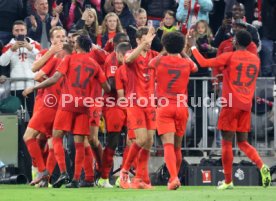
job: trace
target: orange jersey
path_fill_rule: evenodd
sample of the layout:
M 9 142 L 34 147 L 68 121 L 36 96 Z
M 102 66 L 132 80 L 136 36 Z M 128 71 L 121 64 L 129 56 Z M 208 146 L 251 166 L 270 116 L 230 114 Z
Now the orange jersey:
M 222 97 L 227 100 L 228 107 L 233 106 L 231 107 L 246 111 L 250 111 L 252 106 L 252 100 L 254 93 L 257 79 L 260 67 L 260 60 L 257 56 L 246 50 L 238 50 L 234 52 L 225 53 L 215 58 L 210 59 L 206 59 L 201 55 L 197 49 L 193 49 L 192 52 L 194 56 L 198 62 L 202 67 L 215 67 L 226 66 L 226 68 L 223 72 L 223 82 Z
M 137 98 L 145 97 L 147 98 L 154 94 L 155 76 L 155 69 L 152 68 L 148 66 L 148 65 L 151 60 L 152 59 L 158 55 L 158 52 L 151 50 L 149 50 L 146 55 L 146 58 L 141 55 L 140 55 L 131 63 L 126 64 L 127 68 L 128 86 L 126 92 L 126 97 L 131 97 L 135 94 Z M 128 52 L 125 57 L 126 58 L 129 54 Z
M 156 79 L 157 85 L 156 89 L 157 97 L 160 98 L 164 97 L 175 103 L 177 99 L 177 95 L 185 95 L 187 98 L 187 89 L 189 78 L 191 72 L 196 72 L 197 68 L 196 64 L 189 59 L 175 56 L 158 56 L 151 61 L 149 65 L 152 68 L 156 68 Z
M 63 105 L 62 109 L 73 112 L 77 112 L 81 113 L 88 112 L 87 110 L 88 108 L 83 105 L 83 99 L 87 97 L 91 97 L 93 89 L 93 84 L 95 81 L 95 79 L 102 83 L 106 82 L 106 78 L 101 68 L 95 60 L 90 57 L 87 53 L 81 53 L 77 54 L 73 54 L 69 56 L 65 57 L 56 70 L 64 75 L 64 84 L 62 88 L 62 94 L 70 94 L 73 98 L 78 97 L 80 102 L 77 107 L 74 100 L 71 105 L 69 104 Z

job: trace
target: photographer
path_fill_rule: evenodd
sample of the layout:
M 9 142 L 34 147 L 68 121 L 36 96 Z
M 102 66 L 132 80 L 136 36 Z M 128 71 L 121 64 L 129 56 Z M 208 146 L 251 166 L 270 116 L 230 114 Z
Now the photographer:
M 30 38 L 26 37 L 27 33 L 27 29 L 26 24 L 22 21 L 15 21 L 13 25 L 12 31 L 14 38 L 12 38 L 10 42 L 3 48 L 2 53 L 3 53 L 0 58 L 0 66 L 7 66 L 9 63 L 11 69 L 10 74 L 10 78 L 14 79 L 18 78 L 30 79 L 30 81 L 16 81 L 12 82 L 11 87 L 12 95 L 16 96 L 20 99 L 22 104 L 24 105 L 24 98 L 22 95 L 22 90 L 29 86 L 33 86 L 33 80 L 34 74 L 31 69 L 31 68 L 36 56 L 40 49 L 40 45 L 36 42 Z M 32 116 L 32 113 L 34 101 L 34 94 L 31 94 L 26 101 L 28 109 L 30 116 Z

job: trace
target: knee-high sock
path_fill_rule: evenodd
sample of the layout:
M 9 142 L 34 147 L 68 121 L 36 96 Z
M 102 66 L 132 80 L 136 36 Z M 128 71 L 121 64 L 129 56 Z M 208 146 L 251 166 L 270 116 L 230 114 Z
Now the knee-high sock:
M 31 140 L 27 140 L 25 143 L 28 149 L 29 153 L 30 154 L 32 159 L 37 166 L 39 172 L 43 172 L 45 169 L 45 165 L 42 155 L 41 150 L 39 146 L 39 144 L 38 144 L 36 139 L 29 139 Z
M 148 181 L 149 179 L 148 170 L 149 154 L 149 150 L 147 150 L 143 148 L 141 149 L 140 150 L 138 156 L 138 163 L 136 171 L 136 177 L 139 178 L 143 179 L 146 183 L 150 182 Z
M 112 167 L 113 163 L 113 157 L 115 152 L 116 151 L 107 146 L 104 150 L 103 157 L 103 162 L 101 176 L 104 179 L 108 179 L 110 171 Z
M 63 145 L 63 139 L 58 137 L 54 137 L 53 140 L 53 145 L 55 157 L 59 167 L 61 173 L 62 173 L 66 172 L 66 168 L 65 155 Z
M 179 174 L 180 169 L 182 161 L 182 155 L 181 148 L 176 148 L 175 146 L 174 150 L 176 159 L 176 166 L 177 174 Z
M 90 146 L 86 147 L 85 148 L 85 152 L 84 167 L 85 177 L 85 181 L 92 182 L 94 181 L 94 171 L 93 167 L 94 169 L 93 160 L 93 155 L 92 150 Z
M 75 157 L 75 165 L 74 180 L 79 181 L 81 173 L 82 168 L 84 163 L 84 156 L 85 154 L 84 143 L 75 143 L 76 154 Z
M 92 149 L 93 155 L 96 161 L 97 166 L 97 170 L 100 171 L 101 171 L 102 166 L 102 162 L 103 150 L 101 143 L 100 142 L 98 146 L 93 148 L 92 146 Z
M 48 171 L 51 176 L 57 163 L 55 158 L 54 151 L 53 149 L 49 149 L 49 151 L 46 164 L 46 168 Z
M 232 146 L 232 142 L 224 140 L 222 140 L 222 162 L 224 170 L 225 179 L 225 183 L 227 184 L 231 183 L 232 179 L 232 171 L 233 155 Z
M 255 163 L 259 169 L 261 169 L 263 165 L 263 162 L 258 153 L 256 149 L 246 141 L 241 141 L 243 142 L 238 142 L 238 145 L 241 151 L 243 151 L 251 161 Z
M 163 145 L 164 149 L 164 157 L 166 165 L 170 174 L 170 180 L 175 179 L 177 176 L 176 159 L 175 151 L 174 149 L 174 145 L 170 143 L 167 143 Z
M 123 167 L 123 169 L 125 169 L 126 171 L 130 171 L 129 170 L 131 166 L 131 165 L 135 159 L 139 152 L 141 148 L 140 146 L 135 143 L 133 143 L 130 147 L 130 148 L 127 158 Z

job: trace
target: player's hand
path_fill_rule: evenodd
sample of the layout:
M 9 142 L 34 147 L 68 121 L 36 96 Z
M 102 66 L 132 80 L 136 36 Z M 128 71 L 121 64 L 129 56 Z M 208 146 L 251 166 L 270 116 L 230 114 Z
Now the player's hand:
M 57 12 L 53 18 L 52 17 L 51 23 L 51 27 L 53 27 L 57 26 L 57 25 L 59 21 L 59 15 Z
M 150 44 L 154 38 L 156 36 L 154 27 L 149 27 L 149 30 L 146 36 L 145 35 L 145 40 L 143 41 L 147 44 Z
M 186 39 L 187 41 L 188 46 L 191 47 L 196 45 L 196 39 L 191 35 L 187 35 Z
M 52 45 L 49 50 L 52 54 L 57 54 L 55 53 L 60 52 L 63 48 L 63 43 L 58 43 L 60 44 Z
M 32 14 L 30 17 L 31 25 L 32 23 L 32 29 L 36 29 L 37 27 L 37 23 L 35 18 Z
M 28 87 L 30 88 L 26 88 L 22 93 L 23 96 L 26 97 L 31 93 L 34 92 L 34 87 Z
M 21 46 L 22 48 L 22 41 L 16 41 L 15 43 L 11 48 L 11 49 L 13 52 L 18 50 L 16 49 L 19 49 Z

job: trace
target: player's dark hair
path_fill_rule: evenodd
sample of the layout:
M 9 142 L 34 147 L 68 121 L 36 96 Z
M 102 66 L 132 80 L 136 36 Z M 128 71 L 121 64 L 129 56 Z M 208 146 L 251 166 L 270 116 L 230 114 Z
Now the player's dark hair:
M 118 53 L 120 53 L 124 55 L 126 54 L 126 52 L 132 49 L 131 46 L 132 45 L 128 42 L 122 42 L 118 44 L 115 51 Z
M 92 47 L 92 42 L 90 38 L 90 37 L 82 35 L 80 35 L 77 39 L 77 41 L 76 41 L 79 47 L 86 52 L 89 52 Z
M 63 50 L 65 50 L 68 54 L 72 54 L 73 50 L 73 48 L 70 44 L 66 43 L 64 44 L 63 45 Z
M 141 27 L 137 30 L 136 34 L 136 38 L 139 39 L 141 39 L 143 35 L 147 35 L 147 34 L 149 30 L 149 28 L 145 26 L 144 26 L 142 27 Z
M 246 48 L 252 41 L 252 37 L 250 33 L 248 31 L 244 30 L 241 30 L 237 32 L 235 36 L 237 41 L 235 42 L 237 42 L 239 46 Z
M 13 27 L 16 25 L 25 25 L 23 26 L 27 27 L 25 22 L 21 20 L 18 20 L 13 23 Z
M 181 53 L 184 47 L 185 43 L 184 35 L 182 33 L 178 32 L 171 32 L 164 34 L 162 38 L 162 43 L 168 53 L 174 54 Z
M 120 33 L 116 33 L 115 37 L 113 38 L 113 42 L 115 46 L 122 42 L 129 42 L 129 38 L 127 34 L 126 33 L 118 32 Z
M 83 29 L 79 29 L 81 30 L 78 30 L 74 33 L 72 35 L 73 37 L 77 36 L 81 36 L 81 35 L 90 37 L 88 31 Z

